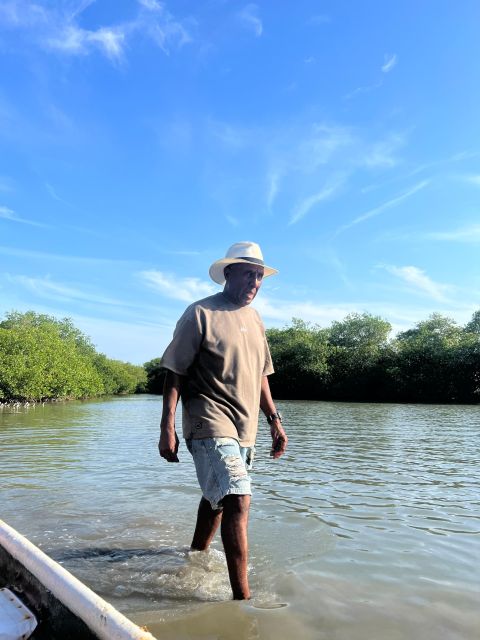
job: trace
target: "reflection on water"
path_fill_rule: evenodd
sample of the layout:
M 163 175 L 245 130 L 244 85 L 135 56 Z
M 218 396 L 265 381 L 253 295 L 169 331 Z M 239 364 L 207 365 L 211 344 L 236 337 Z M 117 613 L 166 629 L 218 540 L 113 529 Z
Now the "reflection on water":
M 251 547 L 250 578 L 254 597 L 250 603 L 231 603 L 224 556 L 218 539 L 208 554 L 188 551 L 199 497 L 191 458 L 182 443 L 178 466 L 161 462 L 156 449 L 161 398 L 146 396 L 30 408 L 18 413 L 0 412 L 0 500 L 3 518 L 55 557 L 72 572 L 160 638 L 342 639 L 406 638 L 469 640 L 480 635 L 480 580 L 476 568 L 480 560 L 480 420 L 477 406 L 426 406 L 291 402 L 280 403 L 290 437 L 288 454 L 276 462 L 269 458 L 268 428 L 262 423 L 256 452 L 250 534 Z

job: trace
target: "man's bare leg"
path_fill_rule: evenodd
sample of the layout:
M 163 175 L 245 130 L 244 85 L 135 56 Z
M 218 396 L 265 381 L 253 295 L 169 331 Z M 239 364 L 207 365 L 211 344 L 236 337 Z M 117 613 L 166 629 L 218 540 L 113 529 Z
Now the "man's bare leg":
M 250 599 L 250 593 L 247 574 L 248 554 L 248 538 L 247 534 L 250 499 L 249 495 L 233 495 L 228 495 L 222 500 L 223 512 L 221 532 L 234 599 Z
M 205 551 L 209 546 L 222 519 L 222 509 L 214 510 L 211 506 L 209 501 L 202 497 L 199 504 L 196 526 L 191 546 L 191 550 Z

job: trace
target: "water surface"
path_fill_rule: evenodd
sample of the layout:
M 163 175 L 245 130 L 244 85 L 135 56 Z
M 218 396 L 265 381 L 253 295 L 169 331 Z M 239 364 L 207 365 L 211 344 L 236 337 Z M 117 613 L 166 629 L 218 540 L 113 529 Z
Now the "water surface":
M 133 396 L 106 400 L 39 406 L 15 412 L 0 410 L 0 494 L 1 516 L 138 623 L 145 624 L 160 638 L 304 639 L 367 640 L 382 639 L 469 640 L 480 636 L 480 413 L 476 406 L 379 405 L 307 402 L 280 402 L 290 439 L 288 453 L 278 461 L 269 458 L 268 430 L 262 420 L 254 467 L 254 489 L 250 525 L 250 577 L 254 598 L 248 603 L 231 602 L 224 557 L 218 539 L 209 554 L 189 552 L 199 494 L 190 457 L 182 442 L 179 464 L 168 464 L 158 457 L 157 447 L 161 397 Z

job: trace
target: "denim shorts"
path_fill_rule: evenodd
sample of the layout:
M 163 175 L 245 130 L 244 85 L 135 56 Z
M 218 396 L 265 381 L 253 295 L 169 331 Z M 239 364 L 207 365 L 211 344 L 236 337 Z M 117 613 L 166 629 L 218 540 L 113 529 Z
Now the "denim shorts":
M 254 451 L 255 447 L 242 447 L 236 439 L 229 437 L 211 438 L 187 439 L 186 444 L 194 460 L 198 481 L 204 498 L 209 501 L 213 509 L 221 508 L 220 502 L 228 494 L 251 495 L 251 482 L 248 472 L 252 467 Z

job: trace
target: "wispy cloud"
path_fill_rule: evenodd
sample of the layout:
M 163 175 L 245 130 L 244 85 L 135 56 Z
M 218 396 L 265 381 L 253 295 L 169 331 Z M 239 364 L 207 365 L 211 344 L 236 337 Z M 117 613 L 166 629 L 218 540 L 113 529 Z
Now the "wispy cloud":
M 376 169 L 392 168 L 399 163 L 398 151 L 406 144 L 407 134 L 399 132 L 390 132 L 379 139 L 369 140 L 362 131 L 338 124 L 318 122 L 288 127 L 284 127 L 277 133 L 270 134 L 264 145 L 271 157 L 269 171 L 267 177 L 267 200 L 271 204 L 281 186 L 282 179 L 290 178 L 292 173 L 314 176 L 320 169 L 323 174 L 326 167 L 333 171 L 352 172 L 359 168 Z M 258 144 L 258 136 L 252 137 Z M 315 180 L 318 184 L 318 175 Z
M 46 39 L 46 43 L 49 47 L 58 51 L 73 55 L 86 55 L 97 49 L 106 55 L 109 59 L 118 61 L 122 58 L 124 46 L 126 39 L 125 27 L 104 27 L 94 31 L 85 30 L 74 25 L 67 25 L 58 33 Z
M 248 146 L 253 142 L 254 138 L 253 132 L 247 128 L 238 126 L 235 126 L 225 122 L 210 120 L 207 126 L 207 133 L 215 139 L 219 141 L 223 146 L 234 151 L 245 149 Z
M 476 186 L 480 186 L 480 175 L 464 175 L 466 176 L 462 176 L 462 180 L 468 183 L 472 184 Z
M 33 2 L 22 0 L 11 0 L 0 4 L 0 24 L 12 29 L 17 27 L 24 28 L 44 24 L 48 22 L 48 11 L 43 7 Z
M 267 206 L 269 210 L 271 210 L 279 190 L 280 173 L 276 171 L 272 171 L 267 177 L 267 184 L 268 182 L 267 191 Z
M 238 227 L 239 225 L 240 224 L 238 219 L 233 216 L 227 214 L 225 217 L 228 222 L 234 227 Z
M 239 209 L 284 215 L 286 224 L 298 222 L 315 204 L 328 197 L 335 197 L 339 192 L 338 175 L 343 176 L 345 184 L 356 172 L 366 170 L 372 175 L 379 168 L 385 181 L 385 170 L 394 168 L 402 162 L 401 150 L 407 143 L 409 132 L 391 130 L 372 137 L 370 133 L 358 127 L 306 117 L 298 117 L 291 120 L 257 126 L 246 126 L 242 123 L 220 121 L 206 118 L 198 129 L 195 143 L 202 151 L 207 167 L 204 176 L 210 196 L 218 202 L 223 214 Z M 235 155 L 235 167 L 232 171 L 230 155 Z M 178 147 L 172 139 L 168 142 L 177 153 Z M 246 179 L 249 185 L 248 191 L 244 187 Z M 264 205 L 259 211 L 259 202 Z
M 337 180 L 327 185 L 320 191 L 304 199 L 297 205 L 289 222 L 289 225 L 295 224 L 303 218 L 313 208 L 320 203 L 332 197 L 339 189 L 344 182 L 343 178 L 338 178 Z
M 84 266 L 103 267 L 113 265 L 122 265 L 129 266 L 133 268 L 138 268 L 139 263 L 131 260 L 114 260 L 107 258 L 100 258 L 68 255 L 56 254 L 31 250 L 21 249 L 0 245 L 0 254 L 21 258 L 25 258 L 33 260 L 37 260 L 42 263 L 46 260 L 76 264 Z
M 367 168 L 392 168 L 398 164 L 397 152 L 405 145 L 405 135 L 397 132 L 388 134 L 383 140 L 373 142 L 365 151 L 363 163 Z
M 430 182 L 429 180 L 425 180 L 418 183 L 408 190 L 396 197 L 374 208 L 359 216 L 347 224 L 339 228 L 336 233 L 337 235 L 342 232 L 373 217 L 377 216 L 388 210 L 397 206 L 405 200 L 426 187 Z
M 8 221 L 40 227 L 47 228 L 50 226 L 48 225 L 31 220 L 27 219 L 21 217 L 16 215 L 14 211 L 4 206 L 0 206 L 0 218 Z
M 219 289 L 211 284 L 194 277 L 180 278 L 175 275 L 155 270 L 147 270 L 138 273 L 142 280 L 150 287 L 169 298 L 179 300 L 190 303 L 198 299 L 213 294 Z
M 260 37 L 263 32 L 263 25 L 262 21 L 259 16 L 259 7 L 255 4 L 252 3 L 245 6 L 238 14 L 240 21 L 244 24 L 246 28 L 253 32 L 256 37 Z
M 72 56 L 88 55 L 96 51 L 101 53 L 115 63 L 123 60 L 127 44 L 137 35 L 146 36 L 168 55 L 172 49 L 181 47 L 192 40 L 187 28 L 168 11 L 163 3 L 152 0 L 137 0 L 138 10 L 137 15 L 129 21 L 120 24 L 102 25 L 95 29 L 88 29 L 80 26 L 78 19 L 82 13 L 92 2 L 88 0 L 78 3 L 73 11 L 71 3 L 64 0 L 54 4 L 50 8 L 42 7 L 26 0 L 11 0 L 0 5 L 0 24 L 12 30 L 27 32 L 30 47 L 36 45 L 44 49 L 58 52 Z
M 381 80 L 377 82 L 370 85 L 360 86 L 355 89 L 344 96 L 342 99 L 349 100 L 359 95 L 373 91 L 379 88 L 383 85 L 383 81 Z
M 354 98 L 359 95 L 369 93 L 378 89 L 382 87 L 384 82 L 384 78 L 382 77 L 375 82 L 368 84 L 359 86 L 344 96 L 343 100 L 350 100 Z M 384 58 L 384 63 L 381 67 L 382 74 L 387 74 L 396 66 L 398 59 L 396 54 L 390 55 L 386 54 Z
M 73 205 L 59 196 L 55 189 L 50 183 L 46 182 L 45 187 L 52 198 L 57 201 L 70 207 L 73 207 Z
M 469 226 L 460 228 L 454 230 L 441 232 L 430 232 L 426 237 L 434 240 L 455 242 L 472 243 L 476 243 L 480 242 L 480 224 L 474 224 Z
M 383 268 L 410 286 L 415 292 L 420 293 L 440 302 L 448 302 L 447 292 L 451 290 L 451 286 L 435 282 L 420 268 L 413 266 L 409 266 L 399 267 L 386 264 Z
M 392 54 L 385 54 L 384 59 L 384 63 L 381 68 L 382 72 L 386 74 L 390 72 L 396 65 L 398 61 L 397 55 L 396 54 L 390 55 Z
M 79 301 L 97 304 L 121 306 L 127 306 L 124 301 L 95 293 L 90 291 L 85 291 L 71 286 L 56 282 L 48 278 L 41 278 L 18 275 L 12 275 L 7 278 L 13 282 L 24 287 L 37 296 L 53 300 L 62 301 Z

